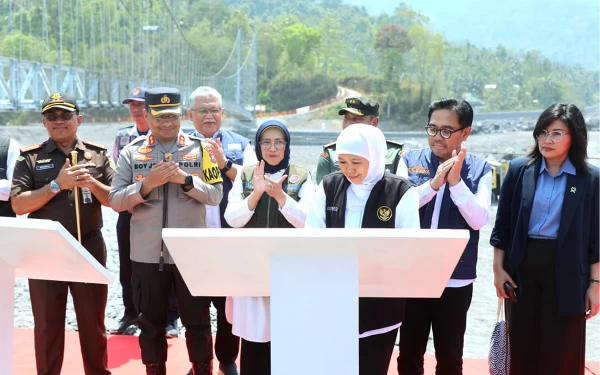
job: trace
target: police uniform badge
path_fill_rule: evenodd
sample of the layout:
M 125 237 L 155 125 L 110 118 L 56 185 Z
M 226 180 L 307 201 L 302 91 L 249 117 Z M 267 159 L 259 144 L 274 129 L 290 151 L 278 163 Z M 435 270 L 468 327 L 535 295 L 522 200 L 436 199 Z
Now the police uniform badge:
M 170 153 L 165 153 L 164 156 L 164 161 L 167 162 L 171 162 L 172 160 L 172 154 Z
M 377 209 L 377 218 L 382 221 L 386 222 L 390 220 L 391 219 L 393 215 L 392 210 L 390 207 L 386 206 L 382 206 Z

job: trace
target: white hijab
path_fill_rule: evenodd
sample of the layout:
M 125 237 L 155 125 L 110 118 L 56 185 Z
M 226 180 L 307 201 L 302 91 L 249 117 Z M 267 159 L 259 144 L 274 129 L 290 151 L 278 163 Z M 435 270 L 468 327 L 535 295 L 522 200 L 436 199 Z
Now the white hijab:
M 383 177 L 385 170 L 385 157 L 387 150 L 386 140 L 384 134 L 375 126 L 363 124 L 353 124 L 342 131 L 338 137 L 336 145 L 336 154 L 348 154 L 360 156 L 368 160 L 369 164 L 368 172 L 366 178 L 359 184 L 352 183 L 350 188 L 358 196 L 363 196 L 367 193 L 370 193 L 376 183 Z

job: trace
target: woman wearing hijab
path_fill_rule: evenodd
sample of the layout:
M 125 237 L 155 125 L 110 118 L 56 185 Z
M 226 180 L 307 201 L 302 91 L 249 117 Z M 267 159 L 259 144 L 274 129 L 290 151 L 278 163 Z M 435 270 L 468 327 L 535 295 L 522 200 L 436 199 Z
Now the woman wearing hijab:
M 419 200 L 417 192 L 406 179 L 385 171 L 386 142 L 383 133 L 377 128 L 371 125 L 355 124 L 342 131 L 337 140 L 337 155 L 340 171 L 325 176 L 318 188 L 307 217 L 305 228 L 420 228 L 419 215 Z M 405 300 L 400 298 L 359 298 L 359 375 L 387 375 L 390 359 L 393 351 L 398 330 L 403 319 Z M 337 210 L 327 210 L 326 207 L 337 207 Z
M 314 193 L 313 184 L 308 170 L 290 164 L 290 135 L 284 124 L 278 121 L 267 121 L 260 126 L 255 137 L 255 147 L 258 163 L 253 166 L 247 166 L 237 175 L 229 195 L 228 205 L 224 217 L 231 227 L 264 228 L 303 228 L 310 198 Z M 241 375 L 270 375 L 270 299 L 266 297 L 227 297 L 227 315 L 233 327 L 232 332 L 242 338 L 240 363 Z
M 517 292 L 507 303 L 511 356 L 510 375 L 560 374 L 583 375 L 585 370 L 585 347 L 586 321 L 597 315 L 600 309 L 599 222 L 599 168 L 586 163 L 587 157 L 588 135 L 583 115 L 574 104 L 557 103 L 550 106 L 541 114 L 533 131 L 534 144 L 527 157 L 512 160 L 502 185 L 495 224 L 490 241 L 494 249 L 494 284 L 498 297 L 508 298 L 511 287 Z

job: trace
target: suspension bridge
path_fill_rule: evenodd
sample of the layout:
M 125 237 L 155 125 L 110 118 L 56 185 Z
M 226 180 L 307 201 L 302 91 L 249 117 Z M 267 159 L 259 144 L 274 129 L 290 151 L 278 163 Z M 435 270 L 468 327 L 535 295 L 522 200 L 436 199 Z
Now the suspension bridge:
M 0 50 L 0 110 L 39 110 L 43 99 L 54 91 L 64 91 L 75 95 L 81 107 L 118 107 L 131 89 L 138 86 L 152 87 L 165 86 L 181 89 L 183 104 L 187 107 L 190 93 L 198 86 L 212 86 L 222 94 L 227 114 L 243 121 L 253 120 L 255 116 L 257 89 L 257 33 L 244 33 L 239 29 L 234 44 L 220 47 L 230 49 L 227 59 L 215 67 L 214 57 L 201 53 L 190 39 L 190 33 L 183 29 L 183 22 L 177 19 L 173 10 L 173 0 L 110 0 L 0 0 L 0 11 L 6 31 Z

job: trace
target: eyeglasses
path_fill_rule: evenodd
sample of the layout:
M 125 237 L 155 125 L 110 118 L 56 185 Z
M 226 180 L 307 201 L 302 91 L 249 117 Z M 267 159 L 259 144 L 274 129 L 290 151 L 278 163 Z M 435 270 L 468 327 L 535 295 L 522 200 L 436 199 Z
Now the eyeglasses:
M 541 141 L 546 141 L 550 136 L 550 140 L 554 142 L 560 142 L 562 139 L 564 135 L 568 135 L 571 133 L 565 133 L 558 131 L 556 131 L 548 132 L 544 130 L 542 131 L 536 135 L 536 138 Z
M 177 118 L 178 120 L 180 116 L 175 114 L 169 114 L 171 115 L 167 115 L 154 117 L 152 117 L 160 123 L 163 123 L 175 121 Z
M 451 137 L 453 133 L 457 132 L 465 128 L 465 126 L 461 127 L 460 128 L 455 130 L 443 129 L 439 129 L 435 127 L 430 126 L 426 126 L 425 129 L 427 133 L 430 137 L 435 137 L 438 133 L 439 132 L 442 138 L 447 139 Z
M 284 149 L 286 146 L 287 142 L 282 140 L 275 140 L 274 145 L 275 149 L 280 150 Z M 260 144 L 261 148 L 266 150 L 270 149 L 273 145 L 273 143 L 267 140 L 259 141 L 259 146 Z
M 59 114 L 55 113 L 48 113 L 43 116 L 47 119 L 46 120 L 53 122 L 58 120 L 58 118 L 62 119 L 63 121 L 67 121 L 72 119 L 75 114 L 74 112 L 63 112 Z
M 222 113 L 222 108 L 217 108 L 213 109 L 190 109 L 190 111 L 198 113 L 200 115 L 204 116 L 209 114 L 213 115 Z

